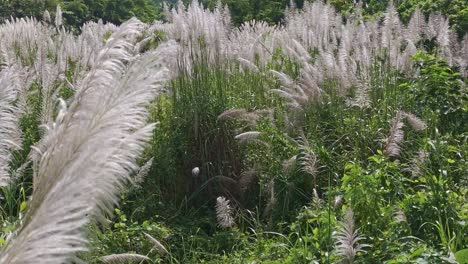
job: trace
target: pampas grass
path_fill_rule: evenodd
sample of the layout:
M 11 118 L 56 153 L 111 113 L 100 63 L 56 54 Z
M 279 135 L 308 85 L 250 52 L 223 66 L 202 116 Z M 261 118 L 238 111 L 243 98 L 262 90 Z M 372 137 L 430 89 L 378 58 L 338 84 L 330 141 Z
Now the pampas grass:
M 161 254 L 167 254 L 169 253 L 167 249 L 163 246 L 161 242 L 160 242 L 156 239 L 150 235 L 146 233 L 144 233 L 144 234 L 148 241 L 150 241 L 153 245 L 153 249 L 160 253 Z
M 228 200 L 224 197 L 218 197 L 216 201 L 216 214 L 218 225 L 219 227 L 224 228 L 231 228 L 234 224 L 233 211 L 230 204 L 230 201 Z
M 256 131 L 249 131 L 237 135 L 236 134 L 235 139 L 239 141 L 239 143 L 247 143 L 258 140 L 258 139 L 262 134 L 262 132 Z
M 405 116 L 410 125 L 414 131 L 421 131 L 426 129 L 427 128 L 427 124 L 422 120 L 415 115 L 411 113 L 405 112 L 403 112 L 404 118 Z
M 138 172 L 132 180 L 132 183 L 135 188 L 141 188 L 141 183 L 142 185 L 144 181 L 150 170 L 152 165 L 153 165 L 154 158 L 152 157 L 142 166 L 140 168 L 138 171 Z
M 397 157 L 400 155 L 401 149 L 401 145 L 404 139 L 404 133 L 403 128 L 404 124 L 402 120 L 403 116 L 401 115 L 403 115 L 402 111 L 398 111 L 394 119 L 393 118 L 392 124 L 390 130 L 389 136 L 387 137 L 384 149 L 384 153 L 391 157 Z
M 158 50 L 140 57 L 132 53 L 135 40 L 141 33 L 143 26 L 140 21 L 133 19 L 122 25 L 109 39 L 97 56 L 93 66 L 85 77 L 77 82 L 75 95 L 69 106 L 62 104 L 53 124 L 36 147 L 37 152 L 33 157 L 35 174 L 33 194 L 22 225 L 15 235 L 0 254 L 0 263 L 70 263 L 77 253 L 86 250 L 86 238 L 83 228 L 95 218 L 99 219 L 112 212 L 112 208 L 118 201 L 118 193 L 129 178 L 130 173 L 136 170 L 136 159 L 141 153 L 152 133 L 154 124 L 146 124 L 148 113 L 146 106 L 156 95 L 167 75 L 164 63 L 173 44 L 162 45 Z
M 335 245 L 335 251 L 338 256 L 341 257 L 342 263 L 350 264 L 353 263 L 357 253 L 361 252 L 366 253 L 363 249 L 370 246 L 366 244 L 358 244 L 358 242 L 364 239 L 363 237 L 358 234 L 358 229 L 355 228 L 354 221 L 354 214 L 351 208 L 348 207 L 345 213 L 344 219 L 340 223 L 340 228 L 334 235 L 336 240 Z
M 18 121 L 20 110 L 15 104 L 18 92 L 17 87 L 15 87 L 15 72 L 14 68 L 7 68 L 0 71 L 0 187 L 7 186 L 10 179 L 9 164 L 11 157 L 10 151 L 21 149 L 21 134 L 18 125 Z
M 159 21 L 147 26 L 134 18 L 120 26 L 98 22 L 87 22 L 81 29 L 81 34 L 75 35 L 65 29 L 59 6 L 53 23 L 49 13 L 44 13 L 45 23 L 29 18 L 8 20 L 0 26 L 0 187 L 7 186 L 13 176 L 29 169 L 29 162 L 19 168 L 11 168 L 12 151 L 20 149 L 22 144 L 18 121 L 22 113 L 38 115 L 41 128 L 41 140 L 32 147 L 33 179 L 32 195 L 18 229 L 10 235 L 0 255 L 1 263 L 71 263 L 87 246 L 85 226 L 110 214 L 119 200 L 119 192 L 130 182 L 140 185 L 153 164 L 153 158 L 139 168 L 136 162 L 153 133 L 154 124 L 147 124 L 148 107 L 163 89 L 163 83 L 179 71 L 189 79 L 180 81 L 179 87 L 169 92 L 166 107 L 175 109 L 174 127 L 186 133 L 190 129 L 195 132 L 184 143 L 194 141 L 191 146 L 173 155 L 180 160 L 180 153 L 195 153 L 183 165 L 183 174 L 197 182 L 212 178 L 238 186 L 242 195 L 251 187 L 256 179 L 267 187 L 264 210 L 265 216 L 272 216 L 281 195 L 296 183 L 287 177 L 300 172 L 314 178 L 323 173 L 317 169 L 318 161 L 325 163 L 353 146 L 374 153 L 374 149 L 360 131 L 341 131 L 333 122 L 348 128 L 350 122 L 367 133 L 387 121 L 387 109 L 395 109 L 389 104 L 381 113 L 380 102 L 389 103 L 383 96 L 393 93 L 393 85 L 388 85 L 389 75 L 404 79 L 414 75 L 411 59 L 422 41 L 435 39 L 438 55 L 447 59 L 449 64 L 460 67 L 462 74 L 466 75 L 467 37 L 460 42 L 450 34 L 448 20 L 440 15 L 431 15 L 428 22 L 417 10 L 408 25 L 401 23 L 394 6 L 390 4 L 382 19 L 366 20 L 359 14 L 343 19 L 331 6 L 321 1 L 306 2 L 300 11 L 292 3 L 281 26 L 271 26 L 261 21 L 248 21 L 238 28 L 233 27 L 228 9 L 219 4 L 212 12 L 195 0 L 187 7 L 180 2 L 174 9 L 164 8 L 168 22 Z M 336 253 L 349 263 L 367 245 L 357 245 L 362 238 L 354 227 L 353 212 L 348 209 L 336 237 Z M 389 157 L 401 157 L 404 119 L 418 132 L 428 128 L 422 119 L 409 112 L 398 111 L 385 141 L 384 152 Z M 235 145 L 231 134 L 226 132 L 227 120 L 243 121 L 241 131 L 252 130 L 234 136 L 237 143 L 262 143 L 273 155 L 248 159 L 245 165 L 236 151 L 233 156 L 229 148 Z M 218 196 L 216 207 L 218 225 L 222 228 L 231 228 L 235 223 L 230 200 Z M 319 132 L 312 149 L 304 136 L 296 146 L 289 147 L 281 133 L 286 132 L 296 135 L 304 127 L 312 135 Z M 145 261 L 147 257 L 134 254 L 104 256 L 103 261 Z M 325 193 L 314 179 L 313 186 L 303 193 L 312 193 L 317 206 L 323 203 L 318 193 Z M 426 156 L 422 153 L 411 163 L 415 176 L 419 176 Z M 169 251 L 157 239 L 144 234 L 161 255 Z M 157 49 L 144 52 L 156 33 L 163 33 Z M 41 99 L 38 107 L 28 106 L 28 98 L 32 95 Z M 329 202 L 338 210 L 343 201 L 342 195 Z M 367 122 L 369 112 L 382 115 Z M 273 127 L 278 134 L 271 137 L 265 131 Z M 353 86 L 356 90 L 354 98 L 346 98 Z M 265 163 L 266 168 L 257 168 L 257 159 Z M 170 174 L 168 179 L 177 186 L 181 181 L 175 181 Z M 324 122 L 313 123 L 317 118 L 329 118 Z M 280 175 L 269 175 L 273 167 Z M 228 176 L 212 176 L 219 171 Z M 347 115 L 348 110 L 359 117 Z M 267 94 L 263 86 L 271 88 Z
M 131 254 L 127 253 L 125 254 L 115 254 L 102 257 L 100 259 L 103 263 L 110 264 L 120 264 L 137 263 L 141 263 L 145 261 L 150 261 L 151 259 L 146 256 L 137 254 Z

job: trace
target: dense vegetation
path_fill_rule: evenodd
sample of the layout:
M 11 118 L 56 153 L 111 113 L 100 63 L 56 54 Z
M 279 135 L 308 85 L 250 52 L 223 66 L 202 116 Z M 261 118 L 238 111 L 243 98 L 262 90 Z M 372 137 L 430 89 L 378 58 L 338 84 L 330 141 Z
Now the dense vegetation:
M 12 17 L 28 17 L 43 18 L 44 10 L 48 10 L 54 16 L 57 5 L 60 5 L 63 11 L 63 18 L 70 29 L 77 29 L 82 26 L 85 22 L 102 20 L 108 22 L 119 24 L 133 17 L 137 17 L 144 22 L 151 22 L 158 18 L 161 9 L 160 4 L 151 0 L 45 0 L 41 1 L 33 0 L 2 0 L 0 3 L 0 21 Z
M 0 20 L 12 17 L 19 17 L 32 16 L 38 18 L 42 17 L 44 9 L 54 14 L 56 5 L 60 5 L 64 11 L 64 19 L 71 28 L 78 28 L 88 21 L 96 21 L 100 18 L 104 21 L 119 24 L 134 16 L 145 22 L 150 22 L 154 20 L 163 18 L 163 2 L 170 7 L 178 5 L 176 0 L 46 0 L 42 1 L 32 0 L 5 0 L 0 3 Z M 221 4 L 229 7 L 233 23 L 238 26 L 245 21 L 256 20 L 275 24 L 283 21 L 285 10 L 292 5 L 302 8 L 305 0 L 221 0 Z M 413 12 L 418 8 L 427 16 L 432 13 L 440 12 L 449 18 L 453 30 L 462 36 L 468 31 L 468 8 L 465 0 L 394 0 L 393 2 L 403 21 L 408 22 Z M 390 2 L 389 0 L 362 0 L 360 5 L 365 16 L 374 17 L 382 15 Z M 356 11 L 355 0 L 331 0 L 327 1 L 344 15 L 349 15 Z M 218 4 L 219 0 L 199 0 L 206 7 L 213 9 Z M 184 0 L 184 4 L 188 4 L 190 0 Z
M 468 105 L 467 86 L 468 66 L 467 5 L 460 1 L 365 1 L 361 7 L 348 1 L 311 2 L 261 1 L 205 1 L 206 10 L 197 0 L 185 5 L 172 1 L 164 11 L 159 2 L 98 0 L 45 1 L 38 5 L 19 0 L 1 2 L 0 54 L 0 263 L 139 263 L 468 263 L 468 164 L 467 157 Z M 10 15 L 37 18 L 5 19 Z M 164 16 L 165 22 L 153 20 Z

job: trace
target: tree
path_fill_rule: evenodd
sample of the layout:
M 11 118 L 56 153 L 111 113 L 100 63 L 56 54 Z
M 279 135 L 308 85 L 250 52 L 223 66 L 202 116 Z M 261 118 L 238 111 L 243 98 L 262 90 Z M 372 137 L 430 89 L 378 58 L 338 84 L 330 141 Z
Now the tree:
M 35 0 L 2 0 L 0 3 L 0 21 L 7 19 L 11 17 L 23 17 L 30 16 L 38 18 L 42 16 L 44 10 L 50 10 L 55 9 L 56 5 L 58 4 L 57 0 L 45 0 L 41 1 Z

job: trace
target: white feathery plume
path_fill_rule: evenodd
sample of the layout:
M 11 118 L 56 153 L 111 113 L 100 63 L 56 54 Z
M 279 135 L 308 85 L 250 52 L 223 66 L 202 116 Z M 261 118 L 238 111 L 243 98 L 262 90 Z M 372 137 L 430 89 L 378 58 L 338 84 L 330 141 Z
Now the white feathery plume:
M 62 10 L 60 6 L 61 5 L 57 5 L 56 12 L 55 21 L 55 25 L 57 28 L 61 26 L 63 21 L 62 12 Z
M 221 196 L 217 198 L 216 203 L 216 214 L 218 225 L 219 227 L 224 228 L 231 228 L 234 224 L 233 212 L 231 207 L 229 203 L 230 201 L 226 199 L 227 198 Z
M 398 13 L 393 3 L 393 1 L 390 1 L 384 14 L 384 25 L 382 29 L 382 43 L 384 47 L 390 48 L 391 43 L 394 39 L 395 34 L 401 33 L 400 32 L 401 23 L 399 19 Z
M 402 142 L 404 138 L 404 134 L 403 129 L 404 124 L 402 120 L 402 111 L 398 111 L 395 118 L 393 119 L 392 124 L 388 138 L 387 137 L 384 152 L 385 154 L 392 157 L 398 157 L 400 154 L 401 149 L 400 145 Z
M 51 22 L 51 18 L 50 14 L 48 10 L 45 10 L 43 15 L 43 19 L 44 21 L 49 23 Z
M 417 177 L 421 175 L 422 173 L 424 163 L 426 162 L 429 155 L 429 153 L 421 149 L 420 151 L 419 149 L 417 156 L 416 156 L 411 160 L 410 165 L 408 169 L 411 173 L 412 178 L 413 177 Z
M 245 115 L 248 112 L 244 109 L 240 108 L 231 108 L 233 109 L 229 109 L 220 114 L 217 119 L 220 120 L 227 120 L 233 118 L 239 118 Z
M 424 16 L 421 12 L 418 6 L 415 11 L 414 11 L 410 20 L 407 26 L 407 36 L 405 36 L 413 42 L 413 43 L 417 43 L 420 40 L 426 29 L 425 28 L 426 24 Z
M 306 146 L 302 145 L 300 146 L 302 153 L 303 157 L 302 155 L 299 159 L 302 171 L 310 175 L 315 177 L 317 170 L 316 165 L 317 161 L 317 157 L 313 151 L 313 150 Z
M 299 148 L 301 152 L 301 154 L 298 158 L 299 162 L 301 166 L 301 170 L 306 173 L 312 176 L 314 176 L 314 182 L 317 171 L 316 162 L 317 164 L 317 157 L 310 145 L 306 137 L 302 131 L 301 132 L 301 136 L 299 140 L 298 139 Z
M 402 112 L 402 113 L 406 118 L 414 131 L 421 131 L 426 129 L 427 128 L 427 124 L 422 120 L 415 115 L 411 113 L 406 112 Z
M 348 207 L 345 213 L 344 219 L 340 223 L 340 228 L 334 235 L 336 240 L 335 245 L 335 251 L 338 256 L 341 257 L 343 263 L 349 264 L 354 262 L 355 257 L 358 252 L 367 252 L 363 248 L 371 246 L 367 244 L 358 244 L 358 242 L 364 239 L 358 232 L 354 225 L 354 214 L 351 208 Z
M 241 66 L 245 69 L 247 69 L 253 72 L 259 73 L 259 69 L 255 64 L 248 60 L 243 58 L 239 57 L 238 60 Z
M 111 213 L 113 207 L 118 201 L 118 193 L 129 179 L 129 174 L 137 169 L 136 160 L 151 137 L 154 124 L 147 125 L 148 110 L 146 106 L 156 95 L 164 76 L 164 56 L 171 56 L 164 45 L 152 55 L 136 57 L 131 53 L 136 37 L 140 35 L 142 24 L 137 19 L 132 19 L 121 26 L 109 39 L 98 55 L 89 73 L 78 83 L 76 93 L 70 107 L 61 109 L 55 121 L 55 126 L 47 132 L 40 144 L 36 147 L 42 155 L 34 155 L 35 170 L 33 194 L 21 228 L 0 254 L 0 262 L 15 264 L 70 263 L 77 253 L 86 250 L 86 239 L 84 229 L 93 217 L 102 218 L 103 213 Z
M 169 253 L 167 249 L 163 246 L 161 242 L 160 242 L 152 236 L 146 233 L 144 233 L 144 234 L 148 241 L 150 241 L 153 245 L 153 249 L 154 249 L 161 254 L 167 254 Z
M 120 264 L 137 263 L 141 263 L 144 261 L 148 261 L 152 260 L 148 257 L 143 255 L 138 254 L 134 254 L 126 253 L 124 254 L 114 254 L 105 256 L 100 258 L 100 259 L 103 263 L 110 264 Z
M 17 98 L 17 87 L 15 87 L 15 73 L 13 68 L 7 68 L 0 71 L 0 187 L 6 186 L 10 180 L 9 165 L 11 158 L 10 151 L 21 149 L 21 133 L 18 122 L 20 112 L 19 108 L 15 106 L 15 101 Z
M 425 35 L 430 39 L 437 38 L 438 36 L 439 28 L 441 25 L 443 20 L 444 20 L 443 16 L 439 13 L 434 13 L 436 14 L 430 14 L 429 17 L 427 24 Z
M 313 194 L 312 201 L 313 205 L 317 207 L 321 207 L 323 205 L 324 201 L 320 198 L 316 189 L 315 187 L 313 190 Z
M 438 43 L 440 47 L 446 48 L 448 47 L 450 43 L 449 36 L 450 30 L 449 19 L 445 17 L 441 17 L 438 27 L 437 38 L 437 43 Z
M 412 58 L 417 52 L 417 48 L 416 46 L 410 38 L 409 38 L 407 39 L 406 40 L 406 47 L 402 54 L 400 59 L 401 61 L 399 65 L 398 64 L 398 68 L 405 71 L 406 72 L 411 72 L 413 64 L 412 59 Z
M 294 109 L 302 110 L 309 103 L 313 100 L 319 97 L 321 93 L 321 89 L 318 87 L 317 82 L 320 78 L 320 75 L 315 67 L 310 63 L 306 60 L 302 60 L 303 57 L 294 52 L 294 56 L 301 56 L 299 57 L 302 67 L 299 79 L 299 83 L 295 84 L 290 77 L 283 73 L 275 71 L 271 71 L 278 79 L 282 85 L 279 89 L 272 89 L 269 91 L 283 98 L 288 102 L 288 106 Z M 304 49 L 299 43 L 295 46 L 300 47 L 299 49 Z
M 239 143 L 246 143 L 251 141 L 254 140 L 258 139 L 262 134 L 262 132 L 256 131 L 249 131 L 236 135 L 235 138 L 237 140 L 239 140 Z
M 239 120 L 247 122 L 249 124 L 254 127 L 256 125 L 259 118 L 259 113 L 255 112 L 248 112 L 244 109 L 232 108 L 234 109 L 229 109 L 225 111 L 218 116 L 218 120 L 238 119 Z
M 354 107 L 355 106 L 364 109 L 370 108 L 371 104 L 371 101 L 369 95 L 369 88 L 367 84 L 363 82 L 358 82 L 358 88 L 357 88 L 355 97 L 346 101 L 347 105 L 350 106 Z
M 290 0 L 289 4 L 290 5 L 286 6 L 285 13 L 284 11 L 286 20 L 290 20 L 290 17 L 294 15 L 297 11 L 297 6 L 294 0 Z
M 334 197 L 333 206 L 335 209 L 342 204 L 343 200 L 343 196 L 341 195 L 337 195 Z
M 144 181 L 150 170 L 153 163 L 154 157 L 152 157 L 142 166 L 140 168 L 136 176 L 132 179 L 132 183 L 135 187 L 139 188 Z
M 279 80 L 282 85 L 282 86 L 286 87 L 290 87 L 294 85 L 294 82 L 287 74 L 273 70 L 270 70 L 271 73 Z

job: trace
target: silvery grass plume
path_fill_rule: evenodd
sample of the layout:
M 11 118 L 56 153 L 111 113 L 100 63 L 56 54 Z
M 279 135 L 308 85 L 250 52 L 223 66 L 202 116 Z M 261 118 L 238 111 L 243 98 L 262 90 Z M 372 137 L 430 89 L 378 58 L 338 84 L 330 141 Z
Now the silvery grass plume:
M 359 241 L 365 239 L 358 234 L 358 229 L 355 229 L 354 222 L 354 214 L 351 208 L 348 207 L 345 213 L 344 219 L 340 223 L 340 228 L 334 235 L 336 240 L 335 245 L 335 252 L 340 258 L 341 256 L 342 263 L 350 264 L 354 262 L 355 257 L 358 252 L 367 252 L 362 249 L 371 245 L 365 244 L 358 244 Z
M 425 31 L 426 31 L 426 23 L 425 19 L 424 14 L 422 14 L 418 6 L 415 11 L 414 11 L 408 24 L 406 30 L 406 38 L 410 39 L 413 43 L 416 43 L 421 40 Z
M 316 207 L 319 208 L 324 204 L 324 202 L 320 197 L 315 187 L 313 190 L 312 204 Z
M 425 122 L 415 115 L 411 113 L 406 112 L 402 112 L 403 116 L 406 117 L 406 121 L 407 120 L 414 131 L 421 131 L 426 129 L 427 128 L 427 124 Z
M 306 93 L 304 89 L 289 78 L 286 74 L 271 70 L 272 73 L 277 77 L 281 84 L 280 89 L 271 89 L 270 91 L 275 94 L 282 98 L 287 102 L 287 106 L 292 109 L 302 111 L 309 102 L 310 97 Z
M 134 189 L 139 189 L 143 183 L 151 168 L 154 160 L 154 157 L 151 158 L 140 167 L 137 174 L 131 180 L 132 185 Z
M 403 118 L 403 113 L 402 111 L 398 111 L 395 118 L 393 119 L 391 128 L 389 136 L 387 137 L 384 149 L 384 153 L 389 156 L 392 157 L 397 157 L 400 155 L 401 147 L 402 146 L 400 146 L 404 139 L 404 133 L 403 129 L 404 125 L 402 118 Z
M 271 70 L 271 73 L 277 78 L 281 85 L 279 89 L 272 89 L 271 92 L 277 94 L 288 102 L 288 106 L 292 108 L 292 109 L 301 110 L 311 102 L 319 98 L 323 91 L 319 86 L 323 79 L 324 74 L 318 70 L 317 65 L 311 62 L 311 57 L 306 47 L 296 40 L 292 40 L 291 47 L 287 47 L 286 49 L 291 57 L 299 63 L 301 64 L 300 74 L 297 81 L 293 81 L 289 76 L 283 73 Z M 333 64 L 333 58 L 330 58 L 331 64 Z
M 93 66 L 85 77 L 77 83 L 75 95 L 68 108 L 63 104 L 53 124 L 35 149 L 39 152 L 33 156 L 34 166 L 33 193 L 22 225 L 0 254 L 0 263 L 20 264 L 71 263 L 76 259 L 76 253 L 86 250 L 87 241 L 84 228 L 94 218 L 103 219 L 104 214 L 112 212 L 112 208 L 118 201 L 118 193 L 129 178 L 130 173 L 137 169 L 135 160 L 141 153 L 152 133 L 154 124 L 147 125 L 148 111 L 146 105 L 155 98 L 165 76 L 164 59 L 171 56 L 169 44 L 163 46 L 152 54 L 145 54 L 139 57 L 131 53 L 136 39 L 141 33 L 142 23 L 135 19 L 131 19 L 120 27 L 108 40 L 103 49 L 99 51 Z
M 56 12 L 55 21 L 55 25 L 56 27 L 60 27 L 62 24 L 63 20 L 61 7 L 58 5 L 57 4 Z
M 367 84 L 363 82 L 359 82 L 357 86 L 358 86 L 356 90 L 356 94 L 354 98 L 351 98 L 346 101 L 347 105 L 353 107 L 357 107 L 361 109 L 367 109 L 371 107 L 371 100 L 369 94 L 369 89 L 368 84 Z
M 123 254 L 114 254 L 102 257 L 100 259 L 103 263 L 110 264 L 119 264 L 138 263 L 143 263 L 144 261 L 148 261 L 152 260 L 148 257 L 143 255 L 138 254 L 134 254 L 127 253 Z
M 226 199 L 227 198 L 221 196 L 217 198 L 216 203 L 216 214 L 218 225 L 219 227 L 224 228 L 229 228 L 233 226 L 234 224 L 233 211 L 230 205 L 230 201 Z
M 272 59 L 274 51 L 280 47 L 277 40 L 279 31 L 277 27 L 271 26 L 266 22 L 253 20 L 244 23 L 238 28 L 231 31 L 229 37 L 229 42 L 226 43 L 227 49 L 227 55 L 231 58 L 237 59 L 241 63 L 256 72 L 259 68 L 264 68 L 267 64 Z
M 407 170 L 407 171 L 411 172 L 411 176 L 413 177 L 417 177 L 423 174 L 424 165 L 426 162 L 429 156 L 429 153 L 422 149 L 420 149 L 417 154 L 411 161 Z
M 151 259 L 144 255 L 128 253 L 124 253 L 120 254 L 113 254 L 105 256 L 100 258 L 101 262 L 108 264 L 119 264 L 138 263 L 142 263 L 146 261 L 151 261 Z M 150 254 L 155 249 L 159 254 L 163 255 L 169 253 L 167 249 L 156 239 L 147 233 L 143 232 L 144 235 L 148 241 L 152 243 L 153 247 L 148 254 Z
M 302 135 L 300 140 L 299 141 L 299 146 L 301 153 L 299 160 L 301 166 L 301 170 L 306 173 L 312 176 L 315 176 L 317 172 L 316 164 L 317 162 L 317 157 L 310 145 L 307 139 L 304 135 Z
M 18 121 L 20 112 L 19 108 L 15 106 L 15 101 L 17 98 L 17 90 L 15 86 L 15 70 L 12 68 L 7 68 L 0 71 L 0 187 L 6 186 L 10 180 L 9 163 L 11 159 L 10 151 L 20 149 L 21 147 L 21 134 L 20 129 L 18 126 Z
M 50 23 L 51 21 L 51 16 L 48 10 L 45 10 L 43 14 L 43 21 L 47 23 Z
M 233 108 L 234 109 L 229 109 L 225 111 L 218 116 L 218 120 L 222 120 L 223 121 L 231 119 L 236 119 L 248 123 L 250 126 L 255 127 L 260 116 L 260 115 L 255 112 L 249 112 L 245 109 Z
M 226 57 L 226 45 L 228 42 L 228 35 L 231 25 L 226 23 L 230 23 L 230 18 L 229 11 L 221 7 L 216 8 L 213 12 L 206 8 L 196 0 L 192 0 L 189 6 L 185 7 L 182 1 L 178 1 L 178 5 L 171 10 L 171 15 L 167 17 L 169 23 L 162 25 L 158 25 L 158 28 L 165 32 L 168 39 L 177 39 L 181 44 L 180 60 L 184 62 L 184 67 L 190 67 L 190 60 L 200 58 L 206 54 L 210 63 L 214 63 Z
M 239 57 L 238 60 L 241 67 L 241 69 L 248 70 L 252 72 L 259 73 L 260 71 L 260 69 L 253 63 L 249 60 Z
M 256 131 L 249 131 L 247 132 L 246 132 L 236 135 L 234 138 L 239 141 L 240 144 L 252 142 L 264 142 L 258 139 L 262 134 L 262 132 Z
M 163 246 L 161 242 L 156 239 L 152 236 L 146 233 L 144 233 L 144 234 L 148 241 L 152 243 L 153 244 L 153 248 L 152 249 L 156 250 L 158 253 L 163 254 L 167 254 L 169 253 L 167 249 Z
M 333 209 L 334 207 L 335 209 L 339 207 L 343 202 L 343 195 L 336 195 L 334 198 L 332 205 L 333 205 Z
M 266 216 L 271 214 L 277 203 L 275 188 L 275 184 L 274 179 L 272 179 L 268 182 L 266 190 L 266 195 L 269 195 L 268 200 L 264 209 L 263 215 L 264 214 Z

